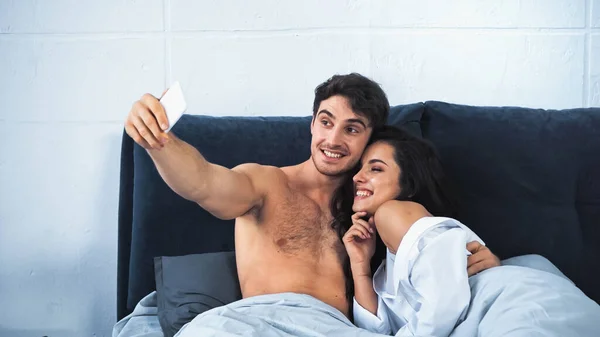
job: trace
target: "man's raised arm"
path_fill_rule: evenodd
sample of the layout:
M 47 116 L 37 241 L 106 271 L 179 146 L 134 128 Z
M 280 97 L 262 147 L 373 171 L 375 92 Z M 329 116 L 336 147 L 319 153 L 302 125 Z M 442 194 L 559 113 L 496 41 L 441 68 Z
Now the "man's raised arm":
M 147 94 L 134 104 L 126 120 L 125 127 L 127 134 L 148 151 L 160 174 L 169 187 L 184 198 L 196 202 L 213 215 L 222 219 L 232 219 L 242 215 L 255 207 L 261 207 L 265 195 L 254 184 L 261 170 L 261 166 L 257 164 L 247 164 L 241 165 L 231 170 L 219 165 L 209 163 L 199 152 L 196 148 L 179 139 L 171 132 L 167 134 L 162 131 L 168 128 L 166 115 L 162 106 L 156 97 Z

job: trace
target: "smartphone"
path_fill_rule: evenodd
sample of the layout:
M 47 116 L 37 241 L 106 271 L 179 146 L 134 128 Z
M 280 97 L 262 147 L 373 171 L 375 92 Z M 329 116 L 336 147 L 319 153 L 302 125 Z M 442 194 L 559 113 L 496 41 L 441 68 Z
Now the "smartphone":
M 181 117 L 187 109 L 187 105 L 182 91 L 180 83 L 176 80 L 169 88 L 165 94 L 161 97 L 160 102 L 163 106 L 165 110 L 169 126 L 164 132 L 169 132 Z

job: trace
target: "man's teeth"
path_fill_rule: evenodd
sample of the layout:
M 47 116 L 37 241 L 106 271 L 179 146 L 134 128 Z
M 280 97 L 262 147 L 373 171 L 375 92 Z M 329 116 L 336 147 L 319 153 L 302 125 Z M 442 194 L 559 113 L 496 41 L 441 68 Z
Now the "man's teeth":
M 342 156 L 341 154 L 337 154 L 326 150 L 323 151 L 327 157 L 334 158 L 341 158 Z
M 366 191 L 357 191 L 356 194 L 358 196 L 370 196 L 371 194 L 370 192 Z

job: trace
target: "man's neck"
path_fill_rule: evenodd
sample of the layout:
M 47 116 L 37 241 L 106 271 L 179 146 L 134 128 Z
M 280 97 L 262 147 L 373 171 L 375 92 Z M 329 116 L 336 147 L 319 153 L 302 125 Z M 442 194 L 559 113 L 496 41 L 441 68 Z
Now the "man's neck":
M 290 167 L 293 177 L 290 177 L 291 182 L 299 189 L 303 191 L 317 202 L 321 203 L 325 201 L 328 204 L 335 191 L 344 181 L 347 175 L 331 176 L 323 174 L 317 170 L 311 158 L 306 161 L 293 167 Z

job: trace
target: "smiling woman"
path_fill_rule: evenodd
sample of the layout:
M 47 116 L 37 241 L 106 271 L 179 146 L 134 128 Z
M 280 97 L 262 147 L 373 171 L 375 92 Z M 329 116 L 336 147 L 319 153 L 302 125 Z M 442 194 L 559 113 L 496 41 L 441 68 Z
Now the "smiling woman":
M 382 142 L 378 142 L 368 147 L 363 156 L 361 162 L 361 170 L 354 176 L 353 180 L 355 184 L 355 193 L 353 209 L 356 212 L 365 212 L 368 217 L 373 216 L 378 207 L 388 200 L 392 200 L 398 197 L 401 193 L 400 185 L 401 171 L 400 166 L 396 163 L 394 147 L 388 143 Z
M 429 212 L 438 216 L 457 217 L 456 202 L 451 183 L 447 178 L 434 147 L 427 141 L 416 137 L 404 130 L 386 125 L 373 134 L 359 164 L 352 170 L 356 174 L 339 188 L 331 202 L 332 215 L 346 230 L 352 225 L 351 214 L 361 211 L 368 212 L 363 217 L 368 218 L 373 216 L 378 207 L 388 200 L 412 201 L 423 205 Z
M 468 279 L 466 246 L 470 242 L 484 243 L 468 228 L 456 220 L 440 216 L 453 214 L 453 207 L 440 161 L 432 145 L 399 129 L 386 126 L 374 134 L 361 159 L 360 169 L 353 177 L 352 225 L 342 238 L 349 257 L 355 293 L 354 308 L 354 318 L 357 325 L 373 332 L 402 335 L 409 332 L 419 335 L 448 335 L 462 318 L 470 300 L 470 291 Z M 386 259 L 371 278 L 371 259 L 375 251 L 376 230 L 387 249 Z M 451 291 L 440 293 L 441 282 Z M 395 264 L 396 255 L 403 262 Z M 428 209 L 438 216 L 434 218 Z
M 353 178 L 355 189 L 358 194 L 354 199 L 353 212 L 364 211 L 373 216 L 378 207 L 388 200 L 413 201 L 422 205 L 430 212 L 438 216 L 456 217 L 456 201 L 438 155 L 433 145 L 426 141 L 413 136 L 407 132 L 390 126 L 386 126 L 374 134 L 366 150 L 361 159 L 361 169 Z
M 361 159 L 359 170 L 346 185 L 345 198 L 353 201 L 350 227 L 342 239 L 349 257 L 354 289 L 353 314 L 356 325 L 370 331 L 388 335 L 405 336 L 424 335 L 447 336 L 454 331 L 459 335 L 474 335 L 481 330 L 481 314 L 518 327 L 509 329 L 552 335 L 589 335 L 589 331 L 597 331 L 591 318 L 600 314 L 600 307 L 586 297 L 562 274 L 525 266 L 502 265 L 472 230 L 454 218 L 454 204 L 442 166 L 433 145 L 394 127 L 385 127 L 375 132 Z M 385 260 L 374 255 L 378 236 L 385 247 Z M 503 330 L 508 324 L 498 324 L 484 329 Z M 373 275 L 371 262 L 381 263 Z M 579 316 L 569 316 L 574 311 L 581 312 Z M 564 329 L 562 333 L 552 334 L 558 328 Z

